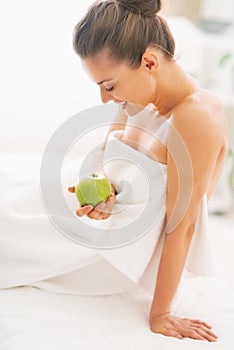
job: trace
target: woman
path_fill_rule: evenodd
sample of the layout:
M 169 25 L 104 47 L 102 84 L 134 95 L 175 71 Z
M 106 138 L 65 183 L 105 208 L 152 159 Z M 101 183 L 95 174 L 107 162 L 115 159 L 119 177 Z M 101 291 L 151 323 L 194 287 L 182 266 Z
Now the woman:
M 154 295 L 149 317 L 151 330 L 156 333 L 179 338 L 188 337 L 199 340 L 217 341 L 217 337 L 212 331 L 210 325 L 199 320 L 183 319 L 170 314 L 170 306 L 178 286 L 193 233 L 199 206 L 205 193 L 209 199 L 215 188 L 223 167 L 227 146 L 227 131 L 224 114 L 220 101 L 210 92 L 201 88 L 197 82 L 183 70 L 176 61 L 174 56 L 175 46 L 173 38 L 164 19 L 157 14 L 161 7 L 161 1 L 150 0 L 146 1 L 134 0 L 108 0 L 95 2 L 86 15 L 77 25 L 74 32 L 74 49 L 80 57 L 84 68 L 94 82 L 99 85 L 102 102 L 106 103 L 112 100 L 118 103 L 130 103 L 143 106 L 153 104 L 158 112 L 167 119 L 183 140 L 191 161 L 193 173 L 191 191 L 191 199 L 185 214 L 179 224 L 174 226 L 166 236 L 157 277 Z M 167 165 L 167 209 L 166 222 L 171 217 L 177 198 L 179 187 L 179 177 L 185 175 L 177 172 L 177 165 L 168 147 L 167 139 L 164 145 L 156 139 L 153 144 L 144 139 L 144 148 L 149 148 L 156 160 Z M 77 216 L 87 215 L 91 219 L 101 220 L 106 219 L 111 215 L 111 210 L 115 202 L 115 188 L 106 204 L 102 203 L 95 208 L 88 205 L 77 209 Z M 141 135 L 132 132 L 128 136 L 133 141 L 141 142 Z M 125 118 L 121 113 L 116 120 L 123 124 L 118 127 L 125 128 Z M 70 187 L 69 191 L 74 192 L 74 187 Z M 114 125 L 109 130 L 116 129 Z

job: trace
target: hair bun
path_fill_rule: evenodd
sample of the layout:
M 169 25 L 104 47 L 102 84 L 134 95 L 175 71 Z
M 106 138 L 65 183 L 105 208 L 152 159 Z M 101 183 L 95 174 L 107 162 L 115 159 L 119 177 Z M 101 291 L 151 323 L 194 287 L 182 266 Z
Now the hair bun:
M 161 10 L 162 4 L 162 0 L 117 0 L 122 6 L 128 9 L 128 10 L 146 17 L 153 17 Z

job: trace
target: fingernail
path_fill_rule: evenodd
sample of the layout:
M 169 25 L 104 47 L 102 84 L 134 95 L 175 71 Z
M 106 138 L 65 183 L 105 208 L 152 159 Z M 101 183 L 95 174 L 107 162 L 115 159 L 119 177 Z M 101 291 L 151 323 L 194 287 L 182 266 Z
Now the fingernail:
M 211 341 L 217 341 L 217 337 L 213 337 L 212 336 Z

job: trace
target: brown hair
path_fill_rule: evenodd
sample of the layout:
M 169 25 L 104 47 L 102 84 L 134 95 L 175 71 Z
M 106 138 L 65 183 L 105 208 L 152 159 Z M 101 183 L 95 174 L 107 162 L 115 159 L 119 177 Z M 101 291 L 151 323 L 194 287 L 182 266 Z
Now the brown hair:
M 76 26 L 74 30 L 73 41 L 73 47 L 77 54 L 82 58 L 93 57 L 103 49 L 109 49 L 111 57 L 118 62 L 127 62 L 132 68 L 136 68 L 140 66 L 142 56 L 148 46 L 152 46 L 160 49 L 167 58 L 174 59 L 175 44 L 174 40 L 166 21 L 160 16 L 156 14 L 161 10 L 162 0 L 107 0 L 101 1 L 99 0 L 94 2 L 84 17 Z

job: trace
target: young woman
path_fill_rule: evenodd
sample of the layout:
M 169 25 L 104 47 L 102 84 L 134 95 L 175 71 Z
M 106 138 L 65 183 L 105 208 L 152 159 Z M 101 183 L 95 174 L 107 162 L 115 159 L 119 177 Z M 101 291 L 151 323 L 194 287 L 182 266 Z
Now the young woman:
M 161 8 L 161 0 L 108 0 L 95 2 L 84 17 L 77 25 L 74 32 L 74 49 L 80 57 L 84 68 L 94 82 L 99 86 L 102 102 L 106 103 L 112 101 L 119 103 L 140 105 L 145 107 L 149 104 L 153 104 L 158 113 L 167 119 L 180 136 L 190 157 L 193 173 L 190 203 L 182 220 L 166 235 L 156 282 L 155 291 L 149 317 L 151 330 L 156 333 L 179 338 L 188 337 L 199 340 L 215 341 L 218 337 L 211 331 L 211 326 L 200 320 L 196 320 L 181 318 L 171 314 L 170 307 L 182 274 L 187 254 L 193 234 L 200 203 L 205 193 L 209 199 L 215 188 L 223 167 L 227 146 L 227 130 L 222 105 L 214 94 L 200 87 L 198 83 L 181 68 L 174 57 L 175 43 L 165 20 L 157 14 Z M 170 151 L 166 139 L 164 144 L 156 140 L 152 144 L 152 140 L 144 139 L 144 148 L 148 147 L 156 160 L 167 165 L 167 211 L 166 220 L 169 220 L 176 202 L 179 189 L 179 177 L 187 174 L 178 174 L 176 162 Z M 87 215 L 91 219 L 101 220 L 106 219 L 111 215 L 111 210 L 115 203 L 115 192 L 113 187 L 113 192 L 106 204 L 97 207 L 85 206 L 77 210 L 77 216 Z M 117 127 L 124 129 L 126 121 L 125 113 L 120 113 L 116 120 L 122 122 Z M 133 141 L 142 142 L 141 135 L 133 131 L 128 136 Z M 110 131 L 115 129 L 116 125 L 112 125 Z M 74 186 L 69 190 L 74 193 Z

